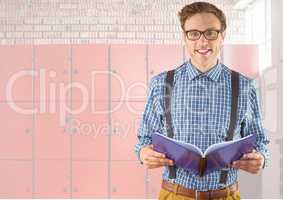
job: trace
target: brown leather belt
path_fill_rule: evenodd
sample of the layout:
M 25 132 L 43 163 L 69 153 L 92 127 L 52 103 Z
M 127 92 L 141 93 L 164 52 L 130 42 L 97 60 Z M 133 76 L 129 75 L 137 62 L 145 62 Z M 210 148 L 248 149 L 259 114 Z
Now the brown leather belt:
M 238 183 L 236 183 L 232 185 L 222 189 L 213 190 L 205 191 L 199 191 L 186 188 L 180 185 L 171 183 L 163 180 L 162 183 L 162 188 L 170 192 L 172 192 L 178 195 L 186 196 L 192 198 L 199 199 L 197 200 L 204 199 L 208 200 L 206 199 L 220 198 L 224 198 L 230 195 L 232 195 L 236 192 L 238 191 Z

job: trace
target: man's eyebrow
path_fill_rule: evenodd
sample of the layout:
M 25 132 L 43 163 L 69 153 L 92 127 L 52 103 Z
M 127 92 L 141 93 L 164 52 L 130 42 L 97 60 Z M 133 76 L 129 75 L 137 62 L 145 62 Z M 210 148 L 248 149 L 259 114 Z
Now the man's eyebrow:
M 206 29 L 207 30 L 220 30 L 222 28 L 218 28 L 213 27 Z
M 220 30 L 222 28 L 218 28 L 220 29 L 213 27 L 209 27 L 211 28 L 208 28 L 204 30 L 203 31 L 217 30 Z M 201 31 L 202 32 L 202 30 L 196 29 L 189 29 L 185 31 Z
M 188 31 L 200 31 L 197 29 L 187 29 L 189 30 L 185 30 Z

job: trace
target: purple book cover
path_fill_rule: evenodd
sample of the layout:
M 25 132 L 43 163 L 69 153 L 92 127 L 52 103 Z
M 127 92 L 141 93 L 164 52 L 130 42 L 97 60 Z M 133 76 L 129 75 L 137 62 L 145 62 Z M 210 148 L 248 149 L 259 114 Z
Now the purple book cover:
M 242 138 L 230 141 L 226 141 L 209 146 L 205 152 L 203 152 L 196 146 L 191 144 L 178 141 L 156 132 L 152 136 L 152 141 L 154 150 L 165 154 L 167 158 L 172 159 L 177 166 L 184 168 L 196 174 L 200 175 L 200 174 L 205 175 L 215 170 L 218 170 L 226 167 L 234 161 L 240 159 L 243 154 L 250 152 L 255 148 L 256 137 L 255 133 L 250 135 Z M 206 158 L 205 168 L 203 170 L 203 174 L 200 171 L 200 161 L 205 158 Z

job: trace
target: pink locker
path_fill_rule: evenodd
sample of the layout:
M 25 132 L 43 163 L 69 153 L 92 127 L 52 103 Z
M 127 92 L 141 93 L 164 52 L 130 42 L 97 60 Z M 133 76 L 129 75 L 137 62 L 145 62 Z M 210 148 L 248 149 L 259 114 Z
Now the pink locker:
M 0 103 L 0 117 L 3 122 L 1 126 L 1 130 L 0 137 L 1 135 L 0 144 L 0 159 L 32 159 L 32 149 L 33 127 L 33 114 L 28 114 L 29 110 L 31 113 L 33 109 L 32 103 L 19 103 L 11 102 L 9 103 Z
M 6 198 L 4 199 L 13 198 L 32 198 L 32 162 L 30 161 L 18 160 L 0 160 L 0 198 Z
M 71 151 L 71 135 L 69 129 L 70 114 L 67 110 L 71 108 L 70 103 L 58 102 L 47 102 L 46 105 L 43 105 L 43 101 L 35 104 L 38 111 L 35 117 L 35 135 L 34 139 L 35 145 L 35 155 L 36 159 L 69 159 Z M 40 110 L 44 108 L 44 106 L 46 110 Z
M 137 133 L 140 123 L 142 112 L 144 108 L 144 102 L 113 102 L 112 105 L 111 124 L 112 122 L 111 137 L 111 156 L 112 160 L 138 160 L 134 152 L 134 146 L 137 142 Z
M 33 74 L 32 70 L 33 66 L 33 50 L 32 46 L 24 45 L 16 45 L 12 46 L 0 46 L 0 58 L 1 62 L 0 75 L 0 101 L 32 101 L 33 99 L 32 83 L 33 79 Z
M 71 77 L 71 49 L 70 45 L 42 45 L 38 46 L 35 46 L 35 67 L 36 73 L 35 82 L 35 101 L 66 101 L 70 100 L 71 89 L 70 85 Z
M 222 62 L 230 68 L 240 72 L 244 74 L 249 77 L 254 78 L 258 76 L 259 74 L 259 56 L 258 47 L 257 45 L 249 44 L 245 45 L 245 44 L 238 45 L 236 44 L 230 45 L 224 45 L 223 47 L 222 58 Z
M 111 164 L 111 198 L 130 198 L 134 199 L 141 198 L 145 198 L 145 168 L 136 161 L 113 161 Z
M 96 102 L 96 105 L 95 109 L 91 108 L 90 105 L 84 109 L 81 103 L 72 103 L 73 113 L 72 118 L 70 123 L 73 131 L 72 134 L 72 155 L 73 159 L 86 160 L 104 160 L 104 161 L 108 159 L 109 145 L 109 124 L 108 103 L 102 102 Z
M 144 101 L 146 97 L 146 45 L 111 45 L 111 52 L 110 56 L 111 60 L 110 59 L 111 65 L 111 91 L 112 101 L 119 101 L 123 100 L 130 101 Z
M 61 160 L 57 159 L 59 160 L 38 160 L 35 162 L 35 166 L 34 168 L 35 172 L 35 176 L 34 180 L 35 188 L 34 197 L 37 198 L 70 198 L 71 190 L 70 191 L 71 171 L 71 167 L 70 169 L 71 164 L 70 160 Z
M 164 71 L 165 71 L 176 68 L 177 67 L 181 64 L 183 63 L 183 47 L 180 45 L 149 45 L 148 48 L 148 53 L 149 71 L 148 69 L 149 75 L 149 80 L 155 75 L 156 75 Z
M 72 82 L 75 83 L 72 92 L 72 101 L 84 101 L 88 100 L 93 101 L 107 101 L 109 98 L 109 63 L 109 59 L 108 52 L 109 46 L 101 44 L 94 44 L 90 45 L 72 45 L 72 70 L 73 68 Z M 83 95 L 87 92 L 87 97 Z
M 108 192 L 108 162 L 102 161 L 73 161 L 72 168 L 72 184 L 73 182 L 72 197 L 75 198 L 107 198 Z
M 162 176 L 162 175 L 164 168 L 158 168 L 156 169 L 151 169 L 147 170 L 147 181 L 148 179 L 147 186 L 147 198 L 150 198 L 157 199 L 161 188 Z

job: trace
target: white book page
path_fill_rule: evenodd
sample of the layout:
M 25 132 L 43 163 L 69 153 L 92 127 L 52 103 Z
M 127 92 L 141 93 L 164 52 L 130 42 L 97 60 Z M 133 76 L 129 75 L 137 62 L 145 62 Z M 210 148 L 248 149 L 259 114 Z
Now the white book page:
M 178 141 L 178 144 L 186 148 L 186 149 L 190 149 L 191 150 L 198 153 L 199 154 L 203 157 L 204 157 L 204 155 L 201 149 L 198 147 L 192 144 L 188 143 L 186 143 Z
M 209 153 L 215 150 L 216 149 L 217 149 L 230 145 L 230 144 L 238 142 L 252 136 L 253 135 L 250 135 L 248 136 L 234 140 L 221 142 L 221 143 L 214 144 L 208 147 L 204 153 L 204 157 L 205 156 Z

